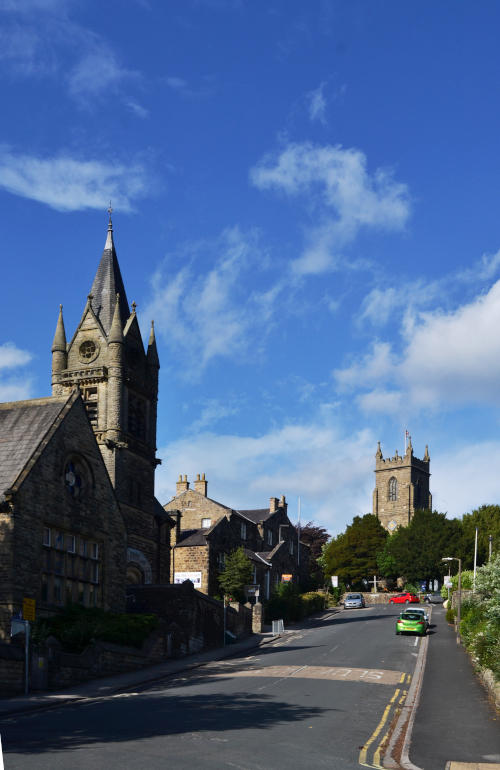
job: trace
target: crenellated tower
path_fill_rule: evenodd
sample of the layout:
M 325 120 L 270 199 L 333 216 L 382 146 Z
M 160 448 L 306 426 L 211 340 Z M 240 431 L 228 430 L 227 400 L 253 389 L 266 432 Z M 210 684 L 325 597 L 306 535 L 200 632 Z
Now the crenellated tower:
M 376 461 L 376 484 L 373 494 L 373 513 L 378 516 L 379 520 L 386 529 L 392 532 L 399 526 L 407 526 L 410 522 L 416 509 L 432 509 L 432 496 L 429 489 L 430 471 L 430 457 L 427 445 L 423 459 L 419 459 L 414 456 L 412 444 L 410 439 L 405 454 L 401 456 L 397 450 L 392 458 L 384 459 L 379 442 L 375 457 Z
M 159 362 L 153 323 L 145 351 L 134 302 L 130 310 L 115 249 L 111 216 L 110 212 L 106 241 L 100 262 L 79 324 L 69 344 L 67 344 L 61 307 L 52 348 L 52 395 L 66 395 L 75 385 L 79 388 L 93 429 L 126 521 L 130 545 L 143 561 L 158 560 L 151 552 L 150 541 L 154 535 L 154 518 L 161 508 L 154 496 L 154 482 L 155 468 L 161 461 L 156 458 L 156 430 Z M 154 571 L 150 564 L 146 571 Z

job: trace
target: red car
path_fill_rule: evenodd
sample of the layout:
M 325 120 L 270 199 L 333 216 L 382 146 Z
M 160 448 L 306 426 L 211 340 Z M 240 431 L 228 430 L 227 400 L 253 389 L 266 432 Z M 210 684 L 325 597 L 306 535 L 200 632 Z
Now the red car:
M 406 592 L 393 597 L 389 600 L 389 603 L 420 603 L 418 596 L 408 592 Z

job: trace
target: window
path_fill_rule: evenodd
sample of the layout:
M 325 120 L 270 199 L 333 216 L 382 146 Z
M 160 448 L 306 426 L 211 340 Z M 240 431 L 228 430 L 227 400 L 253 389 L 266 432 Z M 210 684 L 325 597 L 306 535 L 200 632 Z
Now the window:
M 225 569 L 226 563 L 226 555 L 224 552 L 220 552 L 217 556 L 218 568 L 221 572 Z
M 79 539 L 79 555 L 85 557 L 87 556 L 87 542 L 83 539 Z
M 54 533 L 54 546 L 56 549 L 63 550 L 64 548 L 64 537 L 63 533 L 56 531 Z
M 396 501 L 397 499 L 397 481 L 395 477 L 391 477 L 389 481 L 389 493 L 388 497 L 389 501 Z
M 54 602 L 58 604 L 62 604 L 62 582 L 61 578 L 55 577 L 53 583 L 53 594 Z
M 41 601 L 43 602 L 47 602 L 48 600 L 48 576 L 45 574 L 42 575 L 41 594 Z
M 246 540 L 247 534 L 247 530 L 246 523 L 242 522 L 241 525 L 241 539 Z
M 82 393 L 82 397 L 88 416 L 93 428 L 96 428 L 98 423 L 98 394 L 97 387 L 85 387 Z
M 89 362 L 96 358 L 98 353 L 98 349 L 94 341 L 90 340 L 86 340 L 80 345 L 79 350 L 79 357 L 82 362 Z
M 44 545 L 42 563 L 41 586 L 41 603 L 59 604 L 78 602 L 87 606 L 97 606 L 102 599 L 100 587 L 101 567 L 103 553 L 101 544 L 94 541 L 88 541 L 71 533 L 65 532 L 44 527 L 42 536 Z
M 272 530 L 268 529 L 267 532 L 267 541 L 268 545 L 272 546 L 273 542 L 273 534 Z
M 201 527 L 204 528 L 210 528 L 211 524 L 211 519 L 209 518 L 202 518 L 201 523 Z
M 66 535 L 66 550 L 70 553 L 75 553 L 76 547 L 76 539 L 74 535 Z
M 289 550 L 290 554 L 293 554 L 294 552 L 294 541 L 292 538 L 289 542 Z
M 99 558 L 99 547 L 97 543 L 90 543 L 90 558 L 95 560 Z
M 50 548 L 51 542 L 51 532 L 50 528 L 44 526 L 43 531 L 43 545 L 45 546 L 49 546 Z

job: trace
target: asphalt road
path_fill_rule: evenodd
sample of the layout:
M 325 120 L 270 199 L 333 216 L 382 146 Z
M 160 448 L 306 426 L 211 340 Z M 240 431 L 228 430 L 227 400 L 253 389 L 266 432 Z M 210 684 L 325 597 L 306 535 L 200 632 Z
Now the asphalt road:
M 411 636 L 395 636 L 395 617 L 402 608 L 385 605 L 366 609 L 345 611 L 335 616 L 327 616 L 262 647 L 252 655 L 227 659 L 174 675 L 139 690 L 8 719 L 0 723 L 5 769 L 110 768 L 235 768 L 239 770 L 293 770 L 306 767 L 346 770 L 377 764 L 388 727 L 406 695 L 421 640 Z

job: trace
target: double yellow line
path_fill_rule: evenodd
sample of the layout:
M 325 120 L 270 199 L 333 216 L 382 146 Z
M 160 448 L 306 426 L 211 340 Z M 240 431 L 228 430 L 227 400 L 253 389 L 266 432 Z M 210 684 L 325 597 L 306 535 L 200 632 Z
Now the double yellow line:
M 359 764 L 366 767 L 376 768 L 383 770 L 381 763 L 381 752 L 385 745 L 389 737 L 391 722 L 389 716 L 394 707 L 396 713 L 400 710 L 399 707 L 403 704 L 408 691 L 399 687 L 394 692 L 389 702 L 384 710 L 382 717 L 374 731 L 370 737 L 365 743 L 361 749 L 359 756 Z M 369 748 L 379 737 L 385 725 L 387 728 L 376 748 L 373 755 L 373 759 L 371 765 L 367 759 Z M 410 674 L 402 673 L 399 684 L 401 685 L 405 684 L 409 684 L 411 678 Z

